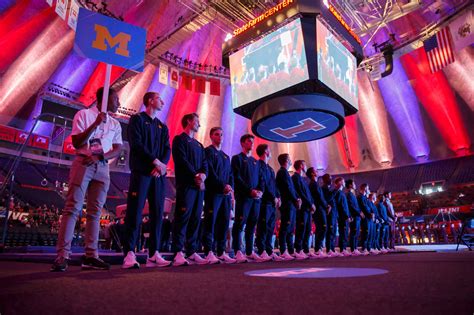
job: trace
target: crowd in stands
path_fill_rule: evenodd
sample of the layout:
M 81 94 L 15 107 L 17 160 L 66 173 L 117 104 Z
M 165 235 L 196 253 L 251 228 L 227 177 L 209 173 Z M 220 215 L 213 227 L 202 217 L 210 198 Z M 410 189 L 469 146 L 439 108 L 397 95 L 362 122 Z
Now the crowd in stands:
M 23 242 L 15 241 L 16 246 L 37 245 L 55 245 L 61 216 L 61 208 L 54 205 L 31 206 L 28 202 L 23 201 L 14 196 L 13 200 L 10 204 L 13 210 L 9 220 L 9 236 L 7 240 L 7 245 L 13 245 L 11 240 L 20 235 L 31 235 L 31 237 L 24 237 Z M 399 221 L 396 223 L 395 244 L 399 245 L 428 244 L 442 244 L 455 243 L 462 228 L 462 221 L 452 217 L 451 221 L 444 222 L 440 216 L 436 222 L 432 222 L 433 216 L 426 217 L 426 222 L 411 222 L 403 223 Z M 121 241 L 124 234 L 124 223 L 123 218 L 115 218 L 115 214 L 104 209 L 101 218 L 100 242 L 102 249 L 110 249 L 120 251 Z M 169 252 L 171 244 L 171 235 L 172 217 L 166 213 L 162 229 L 161 252 Z M 144 215 L 138 247 L 139 251 L 144 253 L 149 235 L 148 217 Z M 85 214 L 76 227 L 77 235 L 74 245 L 82 245 L 82 237 L 85 227 Z M 278 247 L 277 232 L 281 221 L 277 219 L 273 240 L 276 249 Z M 311 232 L 310 242 L 315 243 L 315 227 L 313 222 Z M 227 243 L 230 250 L 232 221 L 231 221 Z M 2 197 L 0 209 L 3 209 L 6 200 Z M 41 237 L 47 241 L 40 242 Z M 394 198 L 394 205 L 396 202 L 397 198 Z M 35 236 L 37 233 L 40 237 Z

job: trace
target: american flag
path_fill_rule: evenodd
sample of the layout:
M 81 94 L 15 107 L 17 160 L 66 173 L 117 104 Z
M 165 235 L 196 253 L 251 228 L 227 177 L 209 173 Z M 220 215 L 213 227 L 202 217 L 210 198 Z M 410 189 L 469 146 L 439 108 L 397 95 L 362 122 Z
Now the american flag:
M 435 73 L 454 61 L 454 54 L 451 41 L 449 28 L 445 27 L 424 42 L 424 46 L 428 59 L 431 73 Z

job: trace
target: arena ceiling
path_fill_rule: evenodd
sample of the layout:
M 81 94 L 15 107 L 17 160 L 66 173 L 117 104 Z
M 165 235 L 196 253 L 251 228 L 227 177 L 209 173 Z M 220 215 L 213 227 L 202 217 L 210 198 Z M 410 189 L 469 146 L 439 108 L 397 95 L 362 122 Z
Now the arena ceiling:
M 366 58 L 373 58 L 387 42 L 397 49 L 393 74 L 376 82 L 370 81 L 364 70 L 359 72 L 360 92 L 360 112 L 348 118 L 344 129 L 332 137 L 304 144 L 271 144 L 274 153 L 286 151 L 298 158 L 308 159 L 310 165 L 333 172 L 359 171 L 419 162 L 428 159 L 440 159 L 470 153 L 474 130 L 474 88 L 472 84 L 474 69 L 474 49 L 472 44 L 456 54 L 456 62 L 433 75 L 426 71 L 426 57 L 420 46 L 425 39 L 471 4 L 468 0 L 329 0 L 344 16 L 346 21 L 362 39 Z M 145 71 L 137 74 L 114 66 L 112 73 L 113 85 L 119 92 L 123 110 L 140 111 L 142 95 L 149 90 L 159 91 L 166 103 L 160 119 L 168 123 L 172 136 L 181 131 L 179 120 L 182 114 L 194 111 L 200 113 L 202 126 L 197 138 L 206 145 L 208 128 L 215 124 L 223 124 L 227 137 L 224 149 L 232 155 L 239 151 L 238 137 L 249 130 L 249 121 L 232 113 L 229 84 L 225 71 L 214 73 L 221 78 L 221 96 L 212 96 L 188 91 L 181 87 L 177 90 L 159 83 L 157 79 L 157 64 L 165 59 L 166 52 L 180 59 L 203 65 L 221 66 L 221 46 L 227 34 L 281 1 L 218 0 L 214 1 L 184 0 L 135 0 L 105 1 L 78 0 L 82 5 L 147 29 L 147 53 Z M 102 85 L 105 67 L 102 63 L 80 57 L 73 52 L 74 33 L 43 0 L 5 0 L 0 3 L 0 40 L 2 47 L 0 54 L 0 124 L 27 129 L 38 112 L 37 95 L 53 83 L 80 94 L 76 101 L 89 105 L 93 102 L 94 91 Z

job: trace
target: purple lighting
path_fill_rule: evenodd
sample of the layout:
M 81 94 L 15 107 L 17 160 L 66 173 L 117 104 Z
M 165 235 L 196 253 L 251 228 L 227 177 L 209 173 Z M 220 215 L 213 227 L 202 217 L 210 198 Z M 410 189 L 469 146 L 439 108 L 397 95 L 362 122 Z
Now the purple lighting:
M 44 86 L 45 90 L 53 83 L 70 90 L 74 92 L 80 93 L 97 65 L 97 61 L 80 57 L 71 50 L 70 52 Z M 27 131 L 34 124 L 32 119 L 40 114 L 42 102 L 38 101 L 35 106 L 34 110 L 30 114 L 30 118 L 26 126 Z M 34 131 L 43 135 L 48 135 L 52 129 L 52 125 L 39 122 Z M 74 97 L 78 95 L 70 95 Z
M 76 92 L 81 92 L 94 70 L 97 65 L 97 61 L 81 57 L 72 51 L 71 51 L 67 57 L 53 75 L 47 82 L 52 83 L 58 84 L 66 88 Z
M 409 83 L 406 75 L 399 59 L 394 59 L 394 69 L 391 75 L 382 79 L 377 82 L 380 88 L 381 93 L 385 103 L 386 109 L 394 120 L 396 125 L 407 148 L 410 155 L 418 160 L 424 160 L 429 156 L 430 150 L 424 128 L 416 95 Z
M 328 167 L 328 138 L 324 138 L 306 143 L 308 152 L 310 159 L 310 165 L 314 167 L 319 170 L 326 170 Z
M 170 86 L 159 83 L 159 68 L 157 67 L 153 78 L 148 88 L 148 92 L 159 92 L 160 96 L 164 103 L 163 109 L 159 112 L 158 117 L 162 122 L 166 122 L 167 116 L 175 94 L 177 90 Z M 140 110 L 145 109 L 143 105 Z
M 0 3 L 0 14 L 2 13 L 11 7 L 15 2 L 14 0 L 5 0 Z

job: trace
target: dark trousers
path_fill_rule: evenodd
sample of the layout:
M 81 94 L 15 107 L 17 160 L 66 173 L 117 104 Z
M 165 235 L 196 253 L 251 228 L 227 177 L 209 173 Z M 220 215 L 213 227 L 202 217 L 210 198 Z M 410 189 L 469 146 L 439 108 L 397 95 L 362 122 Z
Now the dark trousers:
M 350 223 L 350 243 L 351 251 L 352 251 L 356 250 L 358 245 L 358 241 L 360 229 L 360 217 L 353 217 L 353 221 L 351 222 Z
M 305 253 L 309 253 L 309 240 L 311 229 L 311 213 L 305 209 L 301 209 L 296 211 L 296 229 L 295 246 L 295 250 L 299 253 L 302 249 Z
M 226 236 L 229 225 L 231 206 L 231 196 L 222 194 L 208 194 L 205 196 L 204 215 L 204 222 L 203 241 L 204 251 L 207 255 L 210 251 L 214 251 L 217 249 L 216 253 L 220 256 L 224 253 L 226 245 Z
M 373 231 L 373 227 L 374 223 L 370 218 L 365 218 L 361 220 L 361 234 L 362 250 L 371 250 L 371 243 Z
M 245 251 L 248 256 L 253 252 L 254 238 L 255 228 L 257 224 L 260 210 L 261 200 L 257 199 L 237 197 L 236 202 L 235 217 L 234 224 L 232 230 L 232 246 L 235 254 L 241 249 L 241 240 L 240 236 L 245 226 Z
M 390 225 L 386 224 L 381 224 L 380 229 L 379 243 L 381 247 L 388 248 L 389 244 L 389 235 Z
M 257 228 L 257 232 L 256 245 L 258 250 L 258 254 L 262 254 L 265 250 L 270 256 L 273 252 L 273 246 L 272 241 L 274 232 L 276 217 L 276 210 L 274 206 L 270 203 L 261 203 L 260 211 Z
M 181 252 L 185 246 L 187 256 L 194 254 L 197 250 L 198 236 L 203 206 L 204 192 L 194 187 L 177 187 L 176 205 L 173 225 L 172 242 L 172 251 L 175 253 Z
M 341 253 L 344 250 L 346 250 L 348 242 L 348 231 L 349 227 L 348 226 L 348 222 L 345 220 L 338 220 L 338 228 L 339 234 L 338 245 L 340 249 Z
M 279 237 L 280 253 L 282 254 L 288 249 L 289 253 L 292 254 L 294 253 L 294 249 L 293 236 L 294 231 L 296 222 L 296 208 L 291 204 L 282 204 L 280 209 L 281 215 L 281 223 L 279 233 Z
M 134 250 L 139 240 L 140 228 L 142 220 L 142 213 L 146 199 L 148 199 L 149 209 L 150 238 L 148 242 L 149 256 L 153 256 L 156 251 L 159 250 L 162 222 L 163 222 L 164 200 L 165 195 L 164 188 L 164 183 L 165 177 L 161 176 L 157 178 L 148 175 L 144 175 L 136 172 L 132 172 L 130 178 L 130 183 L 127 201 L 127 207 L 125 219 L 126 231 L 126 240 L 124 243 L 124 253 Z
M 372 233 L 371 237 L 372 239 L 371 244 L 371 248 L 380 249 L 381 247 L 380 242 L 381 224 L 382 223 L 377 223 L 373 222 L 372 227 Z
M 323 210 L 317 209 L 313 217 L 316 227 L 315 252 L 316 251 L 318 251 L 322 249 L 323 241 L 326 235 L 327 229 L 327 215 L 325 210 Z
M 389 239 L 389 247 L 393 249 L 395 248 L 395 237 L 397 232 L 395 229 L 395 222 L 390 222 L 388 227 Z
M 337 226 L 337 224 L 338 226 L 336 209 L 332 209 L 328 216 L 327 217 L 327 222 L 326 243 L 326 251 L 330 250 L 335 251 L 335 245 Z

